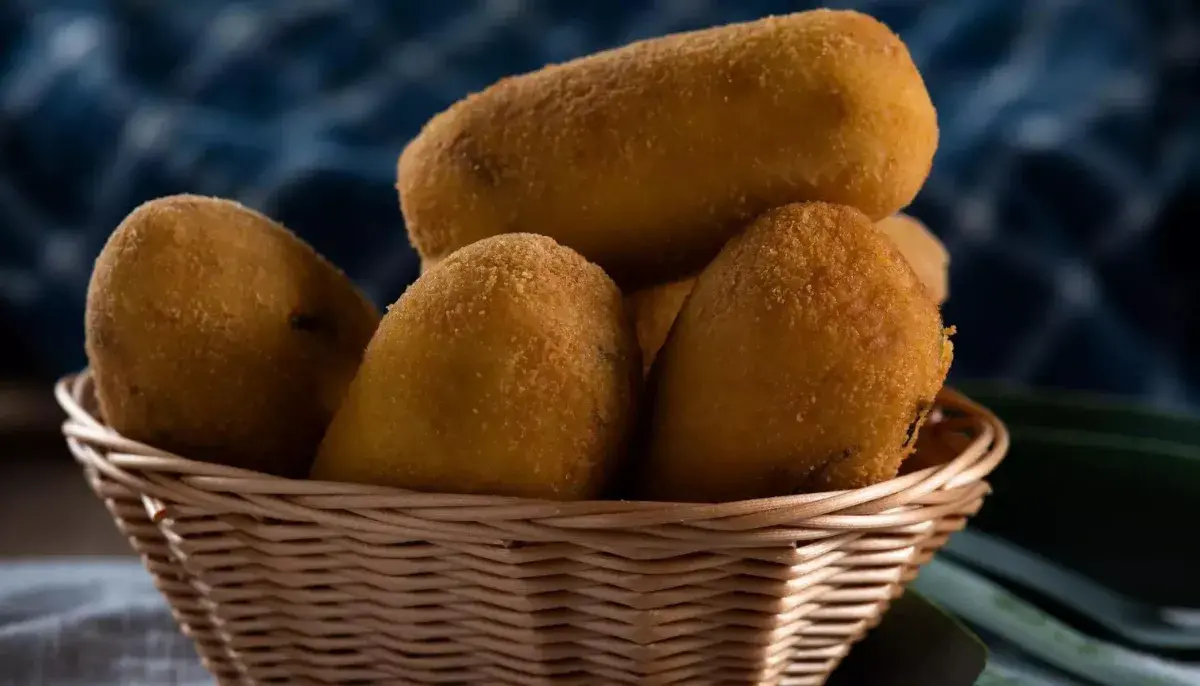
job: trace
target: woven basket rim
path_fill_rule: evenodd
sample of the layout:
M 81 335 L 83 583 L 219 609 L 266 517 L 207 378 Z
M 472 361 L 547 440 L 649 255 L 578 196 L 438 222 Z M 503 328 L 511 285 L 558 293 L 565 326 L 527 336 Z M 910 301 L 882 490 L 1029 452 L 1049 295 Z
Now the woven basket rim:
M 1006 426 L 991 411 L 949 387 L 940 391 L 936 406 L 964 416 L 964 426 L 978 430 L 968 446 L 950 461 L 860 489 L 783 496 L 719 503 L 690 503 L 624 500 L 552 501 L 502 496 L 424 493 L 383 486 L 279 477 L 250 470 L 194 460 L 124 437 L 103 423 L 90 408 L 95 408 L 91 371 L 86 369 L 59 379 L 55 386 L 55 397 L 67 416 L 61 430 L 70 442 L 104 448 L 100 450 L 72 451 L 78 459 L 117 478 L 126 471 L 184 481 L 190 487 L 251 497 L 285 497 L 319 509 L 382 508 L 421 510 L 424 516 L 445 511 L 447 521 L 455 520 L 454 511 L 465 509 L 473 513 L 468 518 L 475 521 L 484 510 L 501 519 L 552 518 L 558 527 L 588 529 L 666 522 L 679 523 L 728 519 L 741 522 L 741 526 L 754 527 L 755 515 L 766 515 L 771 521 L 798 521 L 824 517 L 826 525 L 839 526 L 836 520 L 889 513 L 893 527 L 903 525 L 895 511 L 939 491 L 978 485 L 1002 460 L 1010 443 Z M 845 528 L 856 528 L 847 520 Z

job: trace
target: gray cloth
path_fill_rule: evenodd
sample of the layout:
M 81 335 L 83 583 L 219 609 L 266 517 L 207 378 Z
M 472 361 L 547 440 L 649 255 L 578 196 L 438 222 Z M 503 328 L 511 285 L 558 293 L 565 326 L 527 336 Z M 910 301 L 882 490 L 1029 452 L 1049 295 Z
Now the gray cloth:
M 162 597 L 154 587 L 148 574 L 136 560 L 82 558 L 0 564 L 0 686 L 213 686 L 215 680 L 202 668 L 189 640 L 179 632 Z M 989 635 L 992 652 L 987 671 L 981 677 L 976 686 L 999 686 L 1017 683 L 1044 686 L 1071 686 L 1080 682 L 1032 662 L 1019 650 L 1009 650 L 1004 641 Z M 927 584 L 940 565 L 932 565 L 918 585 Z M 939 584 L 935 584 L 926 594 L 939 600 Z
M 189 640 L 180 633 L 146 571 L 135 560 L 89 560 L 21 562 L 0 565 L 0 686 L 212 686 L 214 679 L 203 669 Z

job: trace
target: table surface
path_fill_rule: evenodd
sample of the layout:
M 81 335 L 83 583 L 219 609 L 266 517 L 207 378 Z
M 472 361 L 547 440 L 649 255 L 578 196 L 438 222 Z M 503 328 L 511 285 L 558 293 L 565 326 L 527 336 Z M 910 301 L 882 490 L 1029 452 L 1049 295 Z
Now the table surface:
M 101 503 L 90 490 L 79 467 L 70 456 L 61 435 L 46 433 L 22 436 L 0 434 L 0 558 L 57 556 L 132 555 L 129 545 L 118 531 Z

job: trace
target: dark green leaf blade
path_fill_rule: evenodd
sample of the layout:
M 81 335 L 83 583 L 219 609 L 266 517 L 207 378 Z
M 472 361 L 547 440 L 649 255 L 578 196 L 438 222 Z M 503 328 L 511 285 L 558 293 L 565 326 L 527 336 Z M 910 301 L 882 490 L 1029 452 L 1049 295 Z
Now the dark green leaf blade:
M 829 680 L 827 686 L 911 686 L 915 684 L 927 684 L 941 686 L 972 686 L 984 671 L 987 660 L 987 650 L 983 642 L 956 619 L 914 591 L 908 590 L 905 595 L 893 602 L 880 624 L 853 648 Z
M 1010 541 L 1137 600 L 1159 606 L 1200 607 L 1200 587 L 1196 583 L 1200 547 L 1195 536 L 1180 535 L 1180 526 L 1195 520 L 1195 503 L 1200 496 L 1200 447 L 1119 435 L 1009 424 L 1013 442 L 1006 460 L 987 478 L 994 490 L 979 513 L 972 518 L 971 527 Z M 1135 541 L 1137 554 L 1130 554 L 1129 549 L 1113 541 Z
M 1023 425 L 1031 427 L 1088 431 L 1137 438 L 1145 438 L 1200 447 L 1200 416 L 1162 410 L 1140 404 L 1131 400 L 1084 392 L 1014 386 L 999 383 L 976 381 L 956 384 L 956 388 L 993 411 L 1010 426 Z

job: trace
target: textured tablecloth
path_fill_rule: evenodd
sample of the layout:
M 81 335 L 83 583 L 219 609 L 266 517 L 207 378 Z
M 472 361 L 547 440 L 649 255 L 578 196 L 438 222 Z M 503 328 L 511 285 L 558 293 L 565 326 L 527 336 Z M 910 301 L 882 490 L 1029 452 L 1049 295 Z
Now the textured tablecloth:
M 135 561 L 78 560 L 0 564 L 0 686 L 210 686 L 216 682 L 201 667 L 189 641 L 178 632 L 163 600 L 151 583 L 150 577 Z M 1024 662 L 1019 655 L 998 651 L 980 684 L 1005 683 L 995 679 L 1012 678 L 1026 684 L 1065 685 L 1073 683 Z
M 200 665 L 189 640 L 179 632 L 163 599 L 142 567 L 134 560 L 101 561 L 80 559 L 59 562 L 0 563 L 0 686 L 206 686 L 216 682 Z

